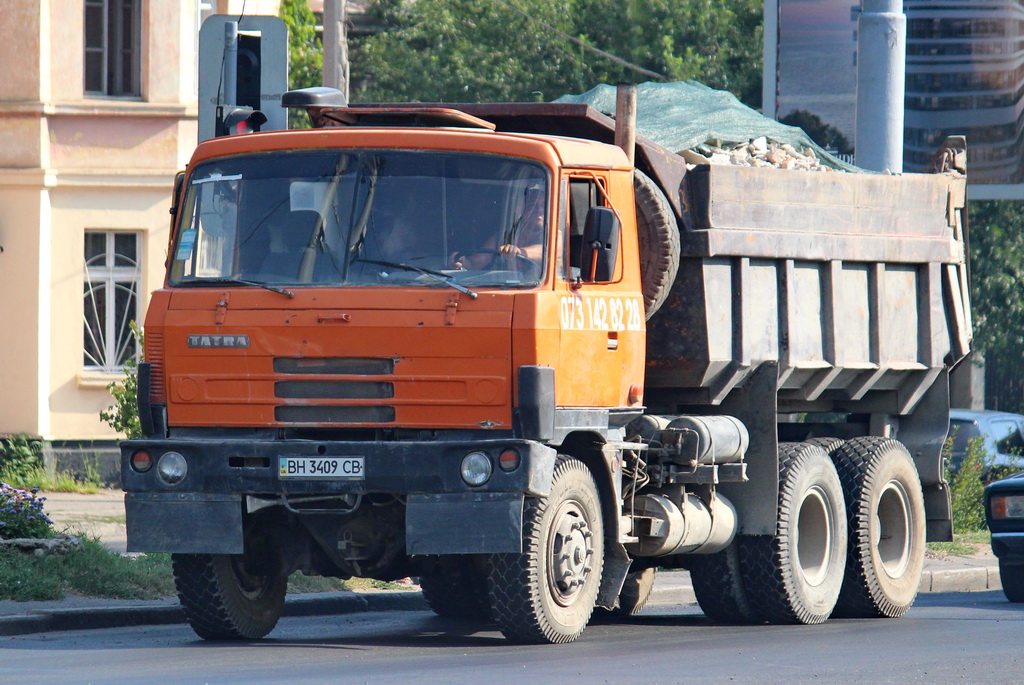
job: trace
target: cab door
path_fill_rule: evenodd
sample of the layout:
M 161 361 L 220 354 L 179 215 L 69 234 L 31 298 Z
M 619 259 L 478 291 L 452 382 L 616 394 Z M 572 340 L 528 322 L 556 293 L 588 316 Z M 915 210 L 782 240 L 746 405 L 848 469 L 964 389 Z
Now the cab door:
M 644 328 L 643 302 L 640 287 L 631 181 L 620 199 L 610 192 L 610 172 L 588 171 L 569 175 L 562 182 L 556 291 L 559 297 L 560 331 L 559 364 L 556 374 L 556 403 L 564 407 L 624 407 L 637 403 L 629 400 L 631 386 L 641 387 L 643 382 Z M 587 246 L 583 244 L 584 229 L 588 214 L 592 207 L 613 207 L 618 211 L 621 224 L 614 269 L 608 281 L 589 281 L 583 270 Z

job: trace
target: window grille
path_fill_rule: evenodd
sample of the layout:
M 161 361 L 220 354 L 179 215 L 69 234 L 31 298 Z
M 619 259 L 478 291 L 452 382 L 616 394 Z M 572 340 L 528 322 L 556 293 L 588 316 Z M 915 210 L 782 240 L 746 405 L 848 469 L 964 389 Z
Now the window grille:
M 139 233 L 88 230 L 85 235 L 84 328 L 83 362 L 85 370 L 115 372 L 121 370 L 125 362 L 137 357 L 139 351 L 129 323 L 138 319 L 140 272 L 138 261 L 139 245 Z

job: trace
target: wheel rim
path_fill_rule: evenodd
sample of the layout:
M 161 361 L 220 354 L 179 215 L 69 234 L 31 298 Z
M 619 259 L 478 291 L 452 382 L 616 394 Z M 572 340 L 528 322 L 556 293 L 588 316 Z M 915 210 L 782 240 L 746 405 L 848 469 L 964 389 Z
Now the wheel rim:
M 248 599 L 253 600 L 259 599 L 266 590 L 267 584 L 265 577 L 251 574 L 245 569 L 244 562 L 235 558 L 231 558 L 231 565 L 238 589 L 241 594 Z
M 875 516 L 876 520 L 872 532 L 872 546 L 876 551 L 881 564 L 886 573 L 893 578 L 900 578 L 910 563 L 911 537 L 911 520 L 909 496 L 903 486 L 898 481 L 889 481 L 880 494 Z
M 814 487 L 808 491 L 801 504 L 797 522 L 797 538 L 796 542 L 797 564 L 809 585 L 818 586 L 827 578 L 830 565 L 831 550 L 833 545 L 832 532 L 832 517 L 826 494 L 820 488 Z
M 593 543 L 593 534 L 581 506 L 576 501 L 566 501 L 561 504 L 554 517 L 549 549 L 549 583 L 554 598 L 561 606 L 568 606 L 575 602 L 581 594 L 592 571 Z

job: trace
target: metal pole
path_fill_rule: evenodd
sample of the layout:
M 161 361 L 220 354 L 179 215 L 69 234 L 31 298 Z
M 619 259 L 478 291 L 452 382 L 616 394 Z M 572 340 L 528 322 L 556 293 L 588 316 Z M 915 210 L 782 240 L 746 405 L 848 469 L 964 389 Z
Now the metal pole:
M 856 164 L 869 170 L 901 173 L 903 168 L 903 144 L 906 41 L 906 21 L 902 0 L 863 0 L 863 8 L 858 20 L 856 139 Z
M 347 45 L 346 0 L 324 0 L 324 9 L 323 24 L 324 28 L 323 43 L 323 86 L 338 88 L 344 95 L 347 102 L 349 98 L 349 67 Z
M 763 71 L 762 104 L 761 110 L 764 116 L 771 118 L 777 118 L 778 80 L 779 16 L 779 0 L 764 0 L 763 19 Z
M 624 150 L 630 163 L 634 165 L 635 157 L 636 105 L 637 85 L 621 83 L 617 85 L 614 144 Z
M 222 103 L 226 105 L 235 105 L 237 97 L 237 62 L 238 40 L 238 22 L 230 21 L 225 24 L 224 71 L 224 90 Z

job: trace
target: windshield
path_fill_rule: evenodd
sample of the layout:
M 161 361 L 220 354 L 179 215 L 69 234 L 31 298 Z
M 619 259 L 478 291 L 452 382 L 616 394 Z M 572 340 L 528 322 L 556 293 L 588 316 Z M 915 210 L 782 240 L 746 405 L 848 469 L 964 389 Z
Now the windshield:
M 345 150 L 256 154 L 222 159 L 197 165 L 190 175 L 171 267 L 171 282 L 176 285 L 231 280 L 262 284 L 444 287 L 448 284 L 509 287 L 535 285 L 542 279 L 546 253 L 549 195 L 548 176 L 540 164 L 497 156 L 411 151 Z

